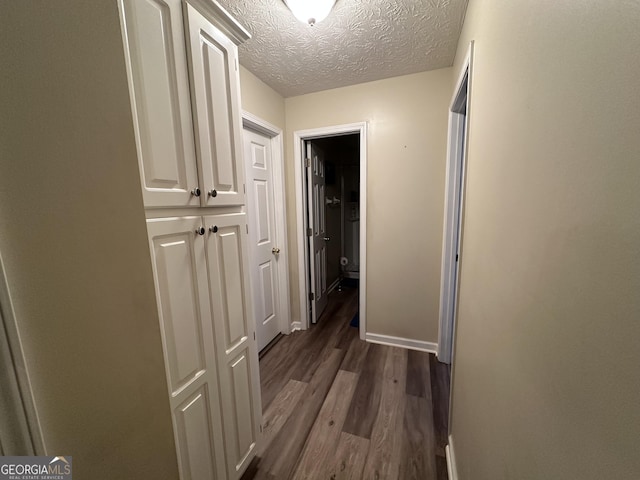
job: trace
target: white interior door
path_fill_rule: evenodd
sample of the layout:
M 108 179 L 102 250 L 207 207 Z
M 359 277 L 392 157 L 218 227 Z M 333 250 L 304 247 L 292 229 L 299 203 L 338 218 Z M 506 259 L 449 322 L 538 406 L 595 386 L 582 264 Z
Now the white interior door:
M 242 128 L 240 106 L 238 60 L 236 45 L 192 6 L 187 3 L 186 7 L 188 20 L 190 61 L 193 97 L 192 102 L 196 127 L 196 144 L 201 166 L 200 174 L 202 178 L 204 204 L 208 206 L 241 205 L 245 203 L 243 163 L 242 158 Z
M 211 290 L 211 308 L 213 312 L 214 335 L 216 344 L 224 423 L 228 478 L 232 480 L 239 478 L 256 454 L 262 413 L 261 408 L 255 324 L 252 320 L 247 261 L 246 214 L 224 214 L 204 217 L 207 230 L 207 260 Z
M 223 431 L 220 413 L 220 399 L 210 301 L 202 216 L 147 220 L 147 224 L 159 312 L 170 401 L 181 480 L 209 480 L 225 478 L 225 465 Z
M 275 217 L 273 171 L 273 159 L 270 138 L 249 129 L 244 128 L 244 154 L 247 176 L 247 199 L 248 203 L 250 275 L 251 279 L 258 348 L 260 351 L 280 333 L 280 327 L 278 265 L 280 249 L 277 243 Z
M 327 305 L 327 274 L 326 270 L 327 261 L 326 236 L 325 205 L 325 165 L 322 151 L 310 141 L 306 143 L 307 156 L 308 214 L 308 227 L 310 262 L 310 282 L 312 297 L 311 304 L 312 314 L 311 318 L 313 323 L 316 323 Z
M 123 18 L 128 68 L 130 77 L 136 139 L 145 207 L 169 206 L 200 206 L 195 149 L 194 144 L 186 53 L 183 28 L 181 0 L 122 0 L 121 7 Z

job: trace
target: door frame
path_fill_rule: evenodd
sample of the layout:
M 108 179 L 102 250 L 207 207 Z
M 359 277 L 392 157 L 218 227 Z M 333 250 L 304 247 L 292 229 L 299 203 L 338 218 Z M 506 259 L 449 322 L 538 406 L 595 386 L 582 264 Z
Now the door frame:
M 248 112 L 242 110 L 242 123 L 243 127 L 254 131 L 270 138 L 271 143 L 274 202 L 276 206 L 280 204 L 284 208 L 274 208 L 274 220 L 276 228 L 276 240 L 280 249 L 279 259 L 276 263 L 278 283 L 278 302 L 280 317 L 278 321 L 281 334 L 291 334 L 291 321 L 289 287 L 289 263 L 286 218 L 285 176 L 284 165 L 283 130 Z M 245 186 L 248 182 L 250 171 L 245 163 L 249 160 L 244 158 Z M 253 256 L 253 249 L 249 248 L 250 260 Z
M 471 42 L 456 83 L 449 109 L 449 118 L 444 216 L 439 324 L 439 334 L 437 356 L 440 362 L 451 364 L 453 360 L 460 271 L 462 256 L 463 222 L 464 214 L 467 155 L 468 145 L 469 114 L 473 60 L 473 42 Z M 457 261 L 454 255 L 458 255 Z
M 7 280 L 1 254 L 0 257 L 0 382 L 7 391 L 7 403 L 0 401 L 0 431 L 8 432 L 12 438 L 11 445 L 4 445 L 0 437 L 0 455 L 45 455 L 45 445 L 25 360 Z M 11 447 L 10 451 L 4 450 Z
M 303 164 L 306 154 L 304 149 L 305 141 L 321 138 L 349 134 L 358 134 L 360 138 L 360 237 L 359 254 L 360 273 L 359 284 L 359 337 L 365 341 L 366 327 L 366 231 L 367 196 L 367 122 L 362 122 L 330 126 L 320 128 L 293 131 L 296 204 L 296 234 L 298 250 L 298 269 L 299 277 L 298 282 L 300 309 L 300 324 L 293 327 L 305 330 L 309 328 L 308 302 L 310 289 L 309 274 L 309 255 L 306 231 L 307 220 L 306 201 L 307 196 L 306 179 L 306 172 Z

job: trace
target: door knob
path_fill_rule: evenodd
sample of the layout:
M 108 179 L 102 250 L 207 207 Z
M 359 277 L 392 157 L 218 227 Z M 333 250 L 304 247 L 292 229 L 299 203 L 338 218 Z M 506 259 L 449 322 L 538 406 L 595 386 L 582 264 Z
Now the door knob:
M 201 194 L 201 190 L 197 187 L 193 189 L 192 188 L 191 194 L 196 197 L 199 197 Z
M 330 237 L 324 237 L 325 242 L 326 241 L 330 241 Z
M 205 234 L 205 230 L 204 227 L 201 227 L 195 230 L 196 234 L 200 235 L 204 235 Z
M 274 254 L 278 254 L 280 253 L 280 249 L 276 247 L 272 248 L 272 253 Z
M 216 226 L 212 226 L 209 228 L 210 232 L 215 233 L 219 232 L 218 231 L 218 227 Z
M 212 197 L 216 197 L 217 195 L 218 194 L 216 189 L 213 189 L 208 192 L 208 195 Z

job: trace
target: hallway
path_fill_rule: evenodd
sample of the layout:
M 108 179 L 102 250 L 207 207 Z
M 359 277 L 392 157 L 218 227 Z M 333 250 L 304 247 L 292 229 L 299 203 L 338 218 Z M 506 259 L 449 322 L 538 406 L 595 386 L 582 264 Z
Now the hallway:
M 321 479 L 447 479 L 444 448 L 447 438 L 449 379 L 448 367 L 437 362 L 435 355 L 363 342 L 358 336 L 358 329 L 349 325 L 358 308 L 358 289 L 347 289 L 331 294 L 328 307 L 317 325 L 307 331 L 294 333 L 281 339 L 260 360 L 264 437 L 262 449 L 243 477 L 244 480 L 298 478 Z

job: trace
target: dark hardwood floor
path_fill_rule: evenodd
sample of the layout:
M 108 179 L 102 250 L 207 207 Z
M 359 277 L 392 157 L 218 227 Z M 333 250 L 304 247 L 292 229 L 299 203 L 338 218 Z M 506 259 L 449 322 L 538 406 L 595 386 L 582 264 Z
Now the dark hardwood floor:
M 357 288 L 332 293 L 328 307 L 316 326 L 304 332 L 295 332 L 277 342 L 260 359 L 264 435 L 262 448 L 244 475 L 242 480 L 259 479 L 406 479 L 433 480 L 447 479 L 444 448 L 447 440 L 449 369 L 431 354 L 368 343 L 359 339 L 358 329 L 349 325 L 358 308 Z

